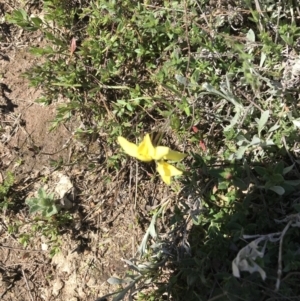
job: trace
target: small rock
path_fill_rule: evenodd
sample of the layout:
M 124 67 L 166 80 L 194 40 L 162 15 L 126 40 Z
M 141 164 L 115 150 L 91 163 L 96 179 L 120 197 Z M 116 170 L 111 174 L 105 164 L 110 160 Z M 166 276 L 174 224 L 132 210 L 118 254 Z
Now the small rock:
M 61 289 L 63 288 L 64 284 L 62 281 L 63 280 L 57 279 L 53 282 L 52 293 L 53 296 L 58 296 L 60 292 Z

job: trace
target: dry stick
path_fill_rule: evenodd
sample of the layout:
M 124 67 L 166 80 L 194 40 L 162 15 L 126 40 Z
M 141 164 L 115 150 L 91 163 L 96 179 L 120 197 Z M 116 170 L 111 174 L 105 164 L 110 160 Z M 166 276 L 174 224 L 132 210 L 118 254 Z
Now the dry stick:
M 257 12 L 262 16 L 264 16 L 259 3 L 258 0 L 254 0 Z
M 277 19 L 276 29 L 275 44 L 277 44 L 278 37 L 279 33 L 279 29 L 278 31 L 280 18 L 281 7 L 279 5 L 277 13 L 278 14 Z
M 206 23 L 208 28 L 210 28 L 210 25 L 206 17 L 206 16 L 198 2 L 197 0 L 196 3 L 201 13 L 201 17 L 203 17 L 203 19 L 204 19 Z
M 287 279 L 292 276 L 294 276 L 294 275 L 299 277 L 300 276 L 300 272 L 292 272 L 288 273 L 284 278 L 282 278 L 281 282 L 285 281 Z
M 95 260 L 93 257 L 90 261 L 89 259 L 89 262 L 87 266 L 87 268 L 84 275 L 82 279 L 85 280 L 88 272 L 88 269 L 91 267 Z
M 286 233 L 292 222 L 292 220 L 290 220 L 284 229 L 281 234 L 280 241 L 279 251 L 278 260 L 278 268 L 277 275 L 278 275 L 276 283 L 275 291 L 277 292 L 279 290 L 281 277 L 282 273 L 282 251 L 283 239 Z
M 139 165 L 137 159 L 136 161 L 136 165 L 135 163 L 136 167 L 135 176 L 136 177 L 135 181 L 136 181 L 135 185 L 135 189 L 134 204 L 134 209 L 136 210 L 137 199 L 138 191 L 138 173 Z
M 1 244 L 0 243 L 0 248 L 3 247 L 1 248 L 6 248 L 8 249 L 21 251 L 30 252 L 43 252 L 40 250 L 35 250 L 25 249 L 14 247 L 9 246 Z
M 184 10 L 177 9 L 171 8 L 163 7 L 156 5 L 151 5 L 143 3 L 144 4 L 140 4 L 146 7 L 158 9 L 163 9 L 167 11 L 171 11 L 169 10 L 173 11 L 184 12 Z
M 250 97 L 247 96 L 244 92 L 239 89 L 238 91 L 241 93 L 244 98 L 259 110 L 263 113 L 264 111 L 262 108 L 253 101 L 252 101 Z
M 137 159 L 136 161 L 136 169 L 135 174 L 136 178 L 135 181 L 136 181 L 135 185 L 135 189 L 134 204 L 134 210 L 136 211 L 137 198 L 138 192 L 138 171 L 139 165 Z M 135 246 L 135 237 L 133 234 L 132 239 L 132 254 L 134 258 L 134 254 L 136 254 L 134 246 Z M 135 228 L 136 223 L 134 222 L 135 216 L 134 214 L 132 215 L 133 219 L 133 225 L 134 225 L 133 227 Z
M 299 17 L 300 17 L 300 12 L 299 7 L 296 7 L 297 12 Z
M 33 296 L 32 296 L 30 288 L 28 283 L 27 278 L 25 274 L 23 269 L 21 269 L 25 282 L 28 290 L 28 292 L 32 301 L 34 301 Z
M 0 299 L 2 300 L 2 298 L 13 286 L 13 284 L 11 284 L 5 289 L 7 290 L 3 290 L 5 291 L 0 295 Z
M 260 16 L 260 17 L 264 18 L 264 15 L 260 7 L 259 1 L 258 0 L 254 0 L 257 13 L 258 12 Z M 263 26 L 261 22 L 261 19 L 259 19 L 259 24 L 261 31 L 263 30 Z

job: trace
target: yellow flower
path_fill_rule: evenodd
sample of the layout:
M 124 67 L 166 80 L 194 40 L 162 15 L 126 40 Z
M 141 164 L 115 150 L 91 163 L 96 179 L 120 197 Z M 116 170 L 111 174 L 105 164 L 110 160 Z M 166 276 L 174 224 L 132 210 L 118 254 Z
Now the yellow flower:
M 157 171 L 160 175 L 163 181 L 168 185 L 170 185 L 172 176 L 178 176 L 182 175 L 182 171 L 179 170 L 175 167 L 166 162 L 162 161 L 158 161 L 157 164 Z
M 145 162 L 149 162 L 155 160 L 157 164 L 157 171 L 160 175 L 165 183 L 169 185 L 171 182 L 171 176 L 177 176 L 182 175 L 182 171 L 179 170 L 165 161 L 166 160 L 176 161 L 177 162 L 185 158 L 188 155 L 175 151 L 174 151 L 167 147 L 161 146 L 154 147 L 151 141 L 149 134 L 146 134 L 142 142 L 138 145 L 130 142 L 123 137 L 119 136 L 118 141 L 125 153 L 137 159 Z
M 170 151 L 171 150 L 167 147 L 161 146 L 154 147 L 152 144 L 149 134 L 147 134 L 139 145 L 135 145 L 135 144 L 130 142 L 123 137 L 119 136 L 118 141 L 120 145 L 125 152 L 125 153 L 142 161 L 147 162 L 154 160 L 159 160 L 167 156 Z

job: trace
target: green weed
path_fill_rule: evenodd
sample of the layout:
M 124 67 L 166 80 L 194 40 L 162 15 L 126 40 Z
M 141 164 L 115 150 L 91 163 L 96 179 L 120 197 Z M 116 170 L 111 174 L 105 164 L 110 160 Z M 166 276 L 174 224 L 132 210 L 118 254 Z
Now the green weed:
M 0 184 L 0 208 L 5 211 L 8 207 L 12 200 L 12 197 L 10 191 L 12 186 L 13 186 L 15 178 L 14 177 L 13 173 L 9 172 L 6 175 L 2 184 Z
M 40 188 L 37 193 L 37 197 L 33 198 L 26 199 L 25 203 L 29 206 L 29 213 L 32 214 L 38 212 L 40 212 L 43 217 L 50 217 L 58 213 L 58 207 L 55 203 L 54 194 L 47 194 L 45 190 L 42 188 Z

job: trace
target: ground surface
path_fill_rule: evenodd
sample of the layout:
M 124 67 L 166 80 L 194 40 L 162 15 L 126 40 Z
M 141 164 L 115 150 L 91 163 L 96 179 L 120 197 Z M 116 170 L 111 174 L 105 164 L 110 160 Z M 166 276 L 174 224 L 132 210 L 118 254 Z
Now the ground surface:
M 121 192 L 115 184 L 103 184 L 99 180 L 104 171 L 99 163 L 98 173 L 90 173 L 81 163 L 69 165 L 57 172 L 51 163 L 61 160 L 66 164 L 76 155 L 83 160 L 102 161 L 100 141 L 90 142 L 75 140 L 74 129 L 81 126 L 79 120 L 75 120 L 50 132 L 51 122 L 56 114 L 56 106 L 65 100 L 54 100 L 53 104 L 46 107 L 35 102 L 42 92 L 33 88 L 21 74 L 41 61 L 29 53 L 30 46 L 44 42 L 41 36 L 28 33 L 3 23 L 1 27 L 0 62 L 1 106 L 0 121 L 2 129 L 0 136 L 0 160 L 1 182 L 7 170 L 13 172 L 16 177 L 17 187 L 16 189 L 20 204 L 16 204 L 14 212 L 2 214 L 0 221 L 0 299 L 4 301 L 45 300 L 94 300 L 117 289 L 106 282 L 111 275 L 120 276 L 127 269 L 121 259 L 134 257 L 142 233 L 136 221 L 137 217 L 132 212 L 135 205 L 134 198 L 129 198 L 130 188 L 123 188 Z M 66 209 L 72 213 L 73 219 L 53 242 L 50 237 L 33 230 L 34 226 L 28 217 L 28 208 L 23 204 L 26 197 L 31 196 L 41 187 L 53 192 L 58 183 L 58 177 L 67 177 L 72 184 L 72 198 Z M 53 257 L 49 256 L 54 244 L 59 244 L 60 252 Z M 1 17 L 12 7 L 1 4 Z M 37 233 L 27 238 L 27 233 Z M 22 237 L 26 239 L 26 243 L 21 244 Z
M 116 1 L 54 0 L 48 1 L 26 0 L 0 0 L 0 301 L 84 300 L 110 301 L 114 292 L 123 287 L 109 284 L 108 279 L 122 284 L 129 300 L 215 300 L 299 300 L 299 284 L 300 252 L 299 237 L 300 213 L 299 139 L 300 117 L 298 108 L 300 75 L 299 42 L 300 11 L 294 0 L 277 6 L 276 1 Z M 183 176 L 167 187 L 156 174 L 154 161 L 146 164 L 124 155 L 117 142 L 118 134 L 138 142 L 144 133 L 150 133 L 154 145 L 165 145 L 190 155 L 177 167 L 184 171 Z M 61 211 L 49 217 L 32 211 L 46 207 L 43 192 Z M 40 88 L 32 88 L 23 76 L 32 66 L 37 66 L 28 78 Z M 137 251 L 152 245 L 139 262 Z M 42 57 L 33 57 L 30 46 L 42 46 L 34 51 Z M 44 106 L 38 100 L 43 94 L 50 105 Z M 59 119 L 65 122 L 52 131 Z

